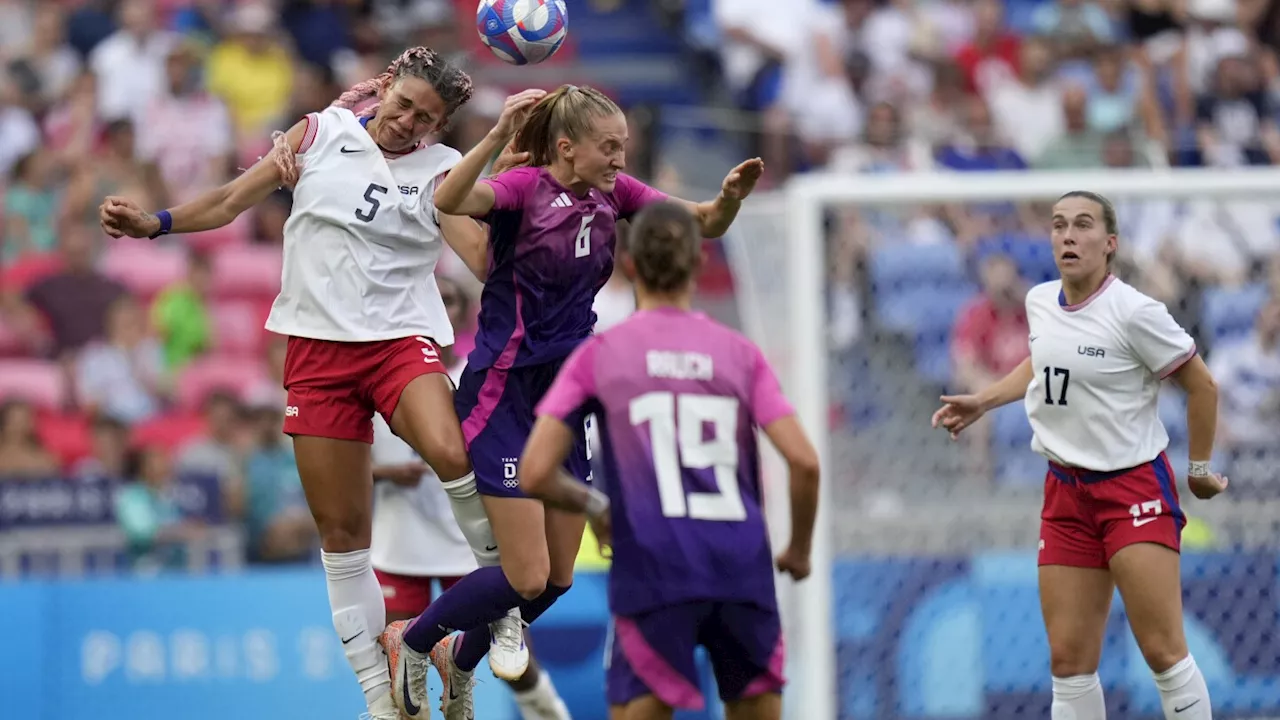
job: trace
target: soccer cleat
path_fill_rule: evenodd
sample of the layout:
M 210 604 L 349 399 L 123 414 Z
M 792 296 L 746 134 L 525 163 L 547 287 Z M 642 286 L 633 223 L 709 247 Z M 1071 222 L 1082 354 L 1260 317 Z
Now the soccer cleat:
M 500 679 L 511 681 L 520 679 L 528 669 L 529 661 L 529 652 L 526 645 L 523 631 L 525 624 L 521 618 L 519 608 L 514 608 L 505 617 L 490 624 L 491 643 L 488 655 L 490 667 L 494 675 Z
M 392 696 L 388 693 L 374 702 L 367 712 L 360 715 L 358 720 L 402 720 L 403 716 L 394 703 Z
M 387 654 L 392 683 L 391 690 L 391 697 L 394 704 L 405 717 L 411 720 L 429 720 L 430 716 L 427 697 L 427 669 L 430 658 L 415 651 L 403 642 L 403 633 L 410 621 L 398 621 L 388 625 L 380 640 Z M 377 720 L 383 720 L 378 715 Z
M 458 635 L 450 635 L 439 642 L 432 650 L 429 657 L 441 677 L 443 685 L 440 708 L 445 720 L 474 720 L 474 706 L 473 693 L 474 681 L 473 672 L 463 670 L 456 665 L 454 654 Z

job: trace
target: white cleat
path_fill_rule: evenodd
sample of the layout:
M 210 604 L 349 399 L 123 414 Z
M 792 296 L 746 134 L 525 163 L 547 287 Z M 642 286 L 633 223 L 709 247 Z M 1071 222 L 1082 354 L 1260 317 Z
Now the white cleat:
M 474 720 L 474 708 L 473 689 L 475 681 L 472 672 L 463 670 L 456 665 L 454 647 L 461 635 L 451 635 L 440 641 L 430 653 L 430 660 L 437 670 L 442 680 L 443 688 L 440 707 L 445 720 Z
M 554 691 L 550 693 L 535 692 L 527 695 L 517 694 L 516 701 L 522 720 L 571 720 L 571 716 L 563 700 Z
M 491 642 L 488 657 L 491 670 L 496 677 L 503 680 L 514 681 L 522 677 L 528 668 L 530 655 L 526 645 L 523 631 L 525 626 L 518 608 L 512 608 L 505 617 L 490 624 Z
M 398 621 L 388 625 L 380 640 L 387 654 L 392 683 L 390 698 L 403 717 L 412 720 L 429 720 L 430 714 L 428 703 L 427 669 L 430 663 L 428 656 L 417 652 L 403 643 L 403 632 L 410 622 Z M 383 715 L 375 715 L 375 720 L 383 720 Z
M 367 712 L 360 715 L 358 720 L 401 720 L 403 717 L 393 701 L 390 692 L 374 702 Z

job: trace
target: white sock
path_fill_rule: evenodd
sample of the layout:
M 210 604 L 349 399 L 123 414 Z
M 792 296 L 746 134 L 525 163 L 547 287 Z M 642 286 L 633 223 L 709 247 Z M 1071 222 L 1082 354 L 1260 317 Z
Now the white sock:
M 523 720 L 571 720 L 568 710 L 553 684 L 549 675 L 544 668 L 539 668 L 539 677 L 533 688 L 523 691 L 517 691 L 513 693 Z
M 1103 692 L 1098 675 L 1095 673 L 1087 675 L 1081 675 L 1062 678 L 1053 676 L 1052 689 L 1051 720 L 1105 720 L 1106 716 Z
M 1192 656 L 1188 656 L 1166 671 L 1154 675 L 1160 698 L 1165 720 L 1211 720 L 1212 716 L 1211 705 L 1208 691 L 1205 681 Z
M 500 564 L 497 546 L 483 503 L 477 489 L 474 472 L 456 480 L 441 483 L 449 498 L 453 514 L 459 528 L 468 542 L 480 567 L 496 566 Z
M 343 643 L 343 650 L 359 681 L 371 711 L 377 701 L 390 694 L 390 676 L 385 652 L 378 641 L 386 625 L 386 613 L 382 591 L 371 566 L 369 549 L 343 553 L 321 553 L 335 629 Z

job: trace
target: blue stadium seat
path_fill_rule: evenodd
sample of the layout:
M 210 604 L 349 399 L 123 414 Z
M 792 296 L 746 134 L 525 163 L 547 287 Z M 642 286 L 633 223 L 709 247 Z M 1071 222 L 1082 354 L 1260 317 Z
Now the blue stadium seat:
M 1021 276 L 1030 283 L 1037 284 L 1058 278 L 1051 244 L 1041 237 L 1018 235 L 1007 235 L 986 239 L 980 242 L 975 253 L 979 259 L 990 253 L 997 252 L 1009 256 L 1015 263 Z
M 914 285 L 904 290 L 877 292 L 877 311 L 880 326 L 885 329 L 906 334 L 948 335 L 953 325 L 955 317 L 975 292 L 975 288 L 967 284 L 949 285 Z
M 953 244 L 923 245 L 904 245 L 886 245 L 875 249 L 871 255 L 869 264 L 873 291 L 877 294 L 899 292 L 924 285 L 938 287 L 963 285 L 967 282 L 963 257 L 959 249 Z
M 1267 288 L 1262 284 L 1253 284 L 1238 289 L 1214 288 L 1205 291 L 1203 301 L 1202 324 L 1205 337 L 1212 343 L 1217 344 L 1225 340 L 1240 338 L 1249 334 L 1253 327 L 1255 317 L 1267 298 Z
M 1186 422 L 1186 402 L 1184 393 L 1169 387 L 1163 387 L 1159 396 L 1158 411 L 1159 418 L 1164 425 L 1170 438 L 1170 444 L 1175 446 L 1184 444 L 1188 438 L 1188 434 Z
M 1023 402 L 1015 402 L 1000 408 L 990 414 L 992 426 L 991 445 L 996 480 L 999 485 L 1010 487 L 1038 487 L 1043 481 L 1045 470 L 1045 459 L 1030 449 L 1032 433 Z

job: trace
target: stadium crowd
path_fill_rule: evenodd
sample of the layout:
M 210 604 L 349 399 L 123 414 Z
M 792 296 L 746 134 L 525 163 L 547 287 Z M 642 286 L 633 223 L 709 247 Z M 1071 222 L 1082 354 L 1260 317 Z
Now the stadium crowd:
M 0 480 L 109 477 L 128 482 L 115 501 L 115 517 L 139 558 L 204 532 L 178 512 L 165 489 L 186 476 L 214 477 L 224 516 L 245 529 L 250 561 L 310 561 L 316 546 L 280 422 L 284 411 L 282 342 L 261 329 L 279 283 L 281 234 L 291 199 L 283 190 L 249 216 L 221 231 L 149 241 L 108 240 L 97 227 L 97 204 L 108 194 L 126 195 L 153 209 L 169 206 L 226 181 L 270 149 L 270 133 L 327 104 L 352 82 L 375 75 L 402 46 L 419 42 L 456 54 L 485 53 L 474 38 L 470 0 L 0 0 L 0 401 Z M 769 184 L 817 167 L 845 173 L 1257 165 L 1280 161 L 1276 98 L 1280 88 L 1280 3 L 1263 0 L 790 0 L 687 0 L 653 5 L 683 16 L 687 48 L 713 60 L 716 91 L 705 97 L 751 113 Z M 832 338 L 837 352 L 856 348 L 876 325 L 918 334 L 938 296 L 898 298 L 881 256 L 901 250 L 919 268 L 945 255 L 939 289 L 958 301 L 935 336 L 917 336 L 917 358 L 951 358 L 927 380 L 973 387 L 1017 364 L 1027 352 L 1021 293 L 1053 272 L 1043 206 L 993 205 L 840 210 L 832 215 Z M 1224 448 L 1243 457 L 1266 454 L 1280 428 L 1280 231 L 1270 204 L 1233 202 L 1119 202 L 1122 241 L 1116 270 L 1168 305 L 1209 352 L 1224 392 Z M 508 88 L 480 90 L 442 140 L 465 151 L 488 129 Z M 453 352 L 467 353 L 477 287 L 460 262 L 444 262 L 444 290 L 462 339 Z M 601 323 L 626 315 L 631 291 L 617 280 L 600 297 Z M 678 158 L 662 157 L 656 168 L 680 170 Z M 598 12 L 624 3 L 592 0 Z

